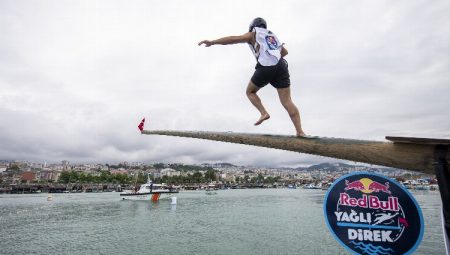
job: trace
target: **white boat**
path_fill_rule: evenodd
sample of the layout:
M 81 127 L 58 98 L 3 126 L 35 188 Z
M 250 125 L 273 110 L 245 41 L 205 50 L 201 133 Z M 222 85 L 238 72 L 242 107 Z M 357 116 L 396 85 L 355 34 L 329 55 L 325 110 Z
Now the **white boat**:
M 170 198 L 175 194 L 179 192 L 178 190 L 172 187 L 168 187 L 167 185 L 163 184 L 155 184 L 150 180 L 146 183 L 141 185 L 138 191 L 130 190 L 126 190 L 119 194 L 123 200 L 143 200 L 156 202 L 160 199 Z
M 417 190 L 430 190 L 430 186 L 428 185 L 416 185 L 415 188 Z
M 307 184 L 302 187 L 305 189 L 322 189 L 322 187 L 321 183 L 320 183 L 316 185 L 313 183 L 309 183 L 311 184 Z

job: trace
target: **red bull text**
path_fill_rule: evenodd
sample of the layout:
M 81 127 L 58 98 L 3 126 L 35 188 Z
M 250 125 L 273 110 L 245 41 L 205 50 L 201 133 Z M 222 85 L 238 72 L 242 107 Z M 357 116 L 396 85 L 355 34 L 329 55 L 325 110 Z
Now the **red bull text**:
M 390 211 L 399 211 L 399 205 L 398 198 L 396 197 L 389 196 L 387 201 L 382 201 L 376 196 L 367 195 L 363 194 L 361 198 L 352 198 L 349 194 L 345 193 L 340 193 L 340 197 L 339 204 L 341 205 L 355 207 L 375 209 L 380 209 Z

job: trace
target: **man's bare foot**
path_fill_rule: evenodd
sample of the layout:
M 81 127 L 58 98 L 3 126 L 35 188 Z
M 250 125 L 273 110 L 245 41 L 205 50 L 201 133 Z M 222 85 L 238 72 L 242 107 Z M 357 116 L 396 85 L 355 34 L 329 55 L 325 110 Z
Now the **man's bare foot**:
M 260 119 L 254 124 L 255 126 L 259 125 L 264 121 L 270 118 L 270 115 L 268 114 L 265 114 L 261 115 Z
M 316 136 L 308 135 L 304 133 L 300 133 L 296 135 L 298 138 L 311 139 L 317 139 L 320 137 Z

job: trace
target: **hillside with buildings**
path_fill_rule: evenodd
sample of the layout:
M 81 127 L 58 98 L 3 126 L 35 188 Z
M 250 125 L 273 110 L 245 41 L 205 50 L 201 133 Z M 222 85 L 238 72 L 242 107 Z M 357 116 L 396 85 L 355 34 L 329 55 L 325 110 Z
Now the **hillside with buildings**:
M 8 161 L 2 160 L 0 164 L 0 192 L 6 192 L 11 191 L 12 187 L 22 187 L 26 185 L 34 187 L 29 191 L 42 189 L 55 190 L 69 189 L 84 190 L 88 187 L 104 190 L 115 190 L 119 187 L 126 187 L 146 182 L 148 177 L 157 183 L 163 182 L 173 185 L 180 185 L 192 188 L 206 184 L 213 183 L 222 186 L 236 187 L 245 185 L 259 187 L 281 187 L 289 185 L 298 185 L 326 183 L 330 183 L 344 174 L 360 171 L 380 173 L 402 181 L 408 180 L 427 179 L 432 183 L 435 177 L 399 169 L 358 165 L 353 165 L 341 163 L 325 163 L 303 167 L 291 168 L 285 167 L 275 168 L 271 167 L 239 166 L 228 163 L 207 163 L 196 165 L 156 163 L 148 164 L 137 162 L 124 162 L 117 164 L 73 164 L 65 160 L 60 163 L 38 163 L 23 161 Z

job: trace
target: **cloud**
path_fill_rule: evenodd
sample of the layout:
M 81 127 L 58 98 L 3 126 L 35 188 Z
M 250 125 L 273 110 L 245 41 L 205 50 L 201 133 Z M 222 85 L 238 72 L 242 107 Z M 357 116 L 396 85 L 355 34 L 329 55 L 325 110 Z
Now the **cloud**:
M 101 162 L 135 161 L 196 163 L 225 161 L 245 165 L 293 166 L 329 160 L 324 158 L 254 147 L 175 138 L 140 136 L 136 126 L 142 117 L 147 117 L 147 128 L 293 134 L 294 130 L 287 114 L 279 102 L 276 91 L 269 86 L 260 91 L 261 99 L 271 114 L 271 120 L 256 128 L 252 125 L 259 115 L 245 96 L 245 89 L 254 69 L 254 60 L 246 45 L 199 47 L 195 44 L 200 40 L 245 33 L 251 19 L 262 15 L 288 48 L 293 100 L 299 106 L 305 131 L 314 135 L 381 140 L 387 135 L 450 138 L 450 122 L 446 109 L 450 108 L 449 63 L 448 59 L 450 36 L 448 29 L 450 4 L 446 1 L 436 1 L 431 5 L 426 1 L 409 1 L 351 1 L 346 4 L 329 1 L 316 2 L 288 1 L 274 9 L 270 1 L 222 2 L 175 1 L 171 2 L 137 1 L 131 3 L 119 1 L 80 1 L 68 3 L 49 1 L 33 2 L 1 1 L 0 6 L 0 32 L 3 36 L 0 45 L 0 154 L 1 158 L 44 161 Z

